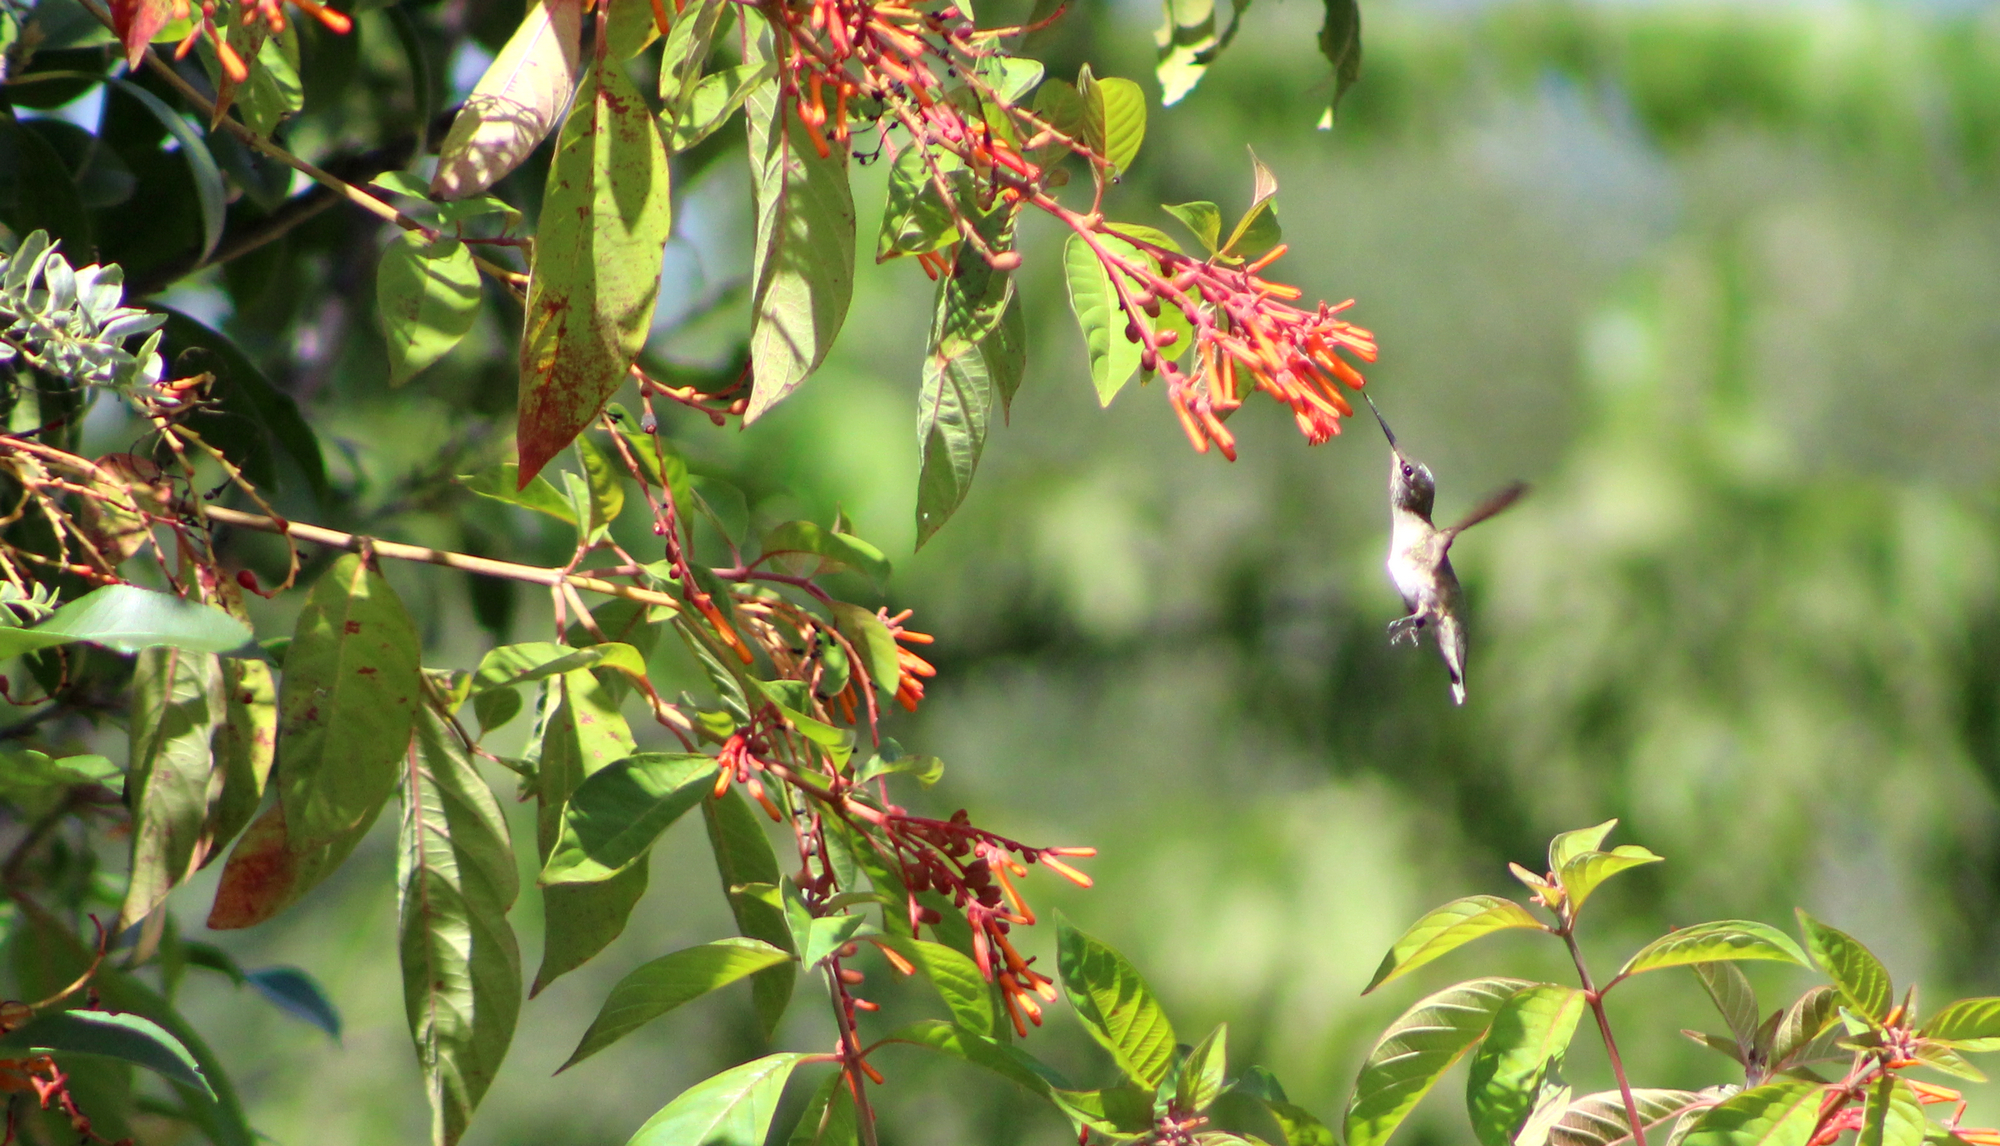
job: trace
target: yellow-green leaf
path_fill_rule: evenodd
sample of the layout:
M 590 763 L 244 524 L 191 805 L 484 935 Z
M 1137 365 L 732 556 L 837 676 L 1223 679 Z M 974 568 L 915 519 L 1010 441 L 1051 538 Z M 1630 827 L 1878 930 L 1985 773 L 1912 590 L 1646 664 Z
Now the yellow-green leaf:
M 476 318 L 481 296 L 480 275 L 466 246 L 454 238 L 442 237 L 431 243 L 414 231 L 404 233 L 385 247 L 376 278 L 377 313 L 384 330 L 391 368 L 390 384 L 399 385 L 444 356 L 469 332 Z
M 1505 929 L 1547 929 L 1518 903 L 1495 896 L 1481 895 L 1455 900 L 1432 911 L 1415 923 L 1393 944 L 1363 993 L 1367 993 L 1477 938 Z

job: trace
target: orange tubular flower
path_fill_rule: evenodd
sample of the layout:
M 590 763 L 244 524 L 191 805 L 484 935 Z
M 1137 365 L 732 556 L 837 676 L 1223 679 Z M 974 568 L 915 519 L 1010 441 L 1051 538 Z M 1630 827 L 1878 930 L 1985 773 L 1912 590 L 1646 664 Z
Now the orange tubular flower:
M 898 646 L 899 673 L 895 699 L 907 710 L 914 713 L 924 694 L 922 679 L 936 675 L 936 668 L 914 652 Z M 931 635 L 905 630 L 901 625 L 911 616 L 912 610 L 904 610 L 891 618 L 884 609 L 877 614 L 897 641 L 912 644 L 931 644 L 934 639 Z

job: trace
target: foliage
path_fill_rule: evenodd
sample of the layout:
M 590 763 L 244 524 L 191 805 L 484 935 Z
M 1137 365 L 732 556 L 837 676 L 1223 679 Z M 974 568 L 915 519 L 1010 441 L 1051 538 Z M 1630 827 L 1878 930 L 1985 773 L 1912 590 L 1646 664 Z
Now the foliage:
M 2000 1048 L 1988 1035 L 2000 1005 L 1989 998 L 1959 999 L 1922 1020 L 1913 986 L 1895 1003 L 1889 974 L 1875 956 L 1851 936 L 1798 911 L 1803 947 L 1764 923 L 1734 920 L 1691 925 L 1647 943 L 1600 987 L 1595 984 L 1576 939 L 1584 901 L 1607 875 L 1661 858 L 1633 845 L 1598 851 L 1616 820 L 1554 837 L 1545 874 L 1509 865 L 1550 921 L 1524 924 L 1563 941 L 1574 964 L 1579 986 L 1488 978 L 1461 983 L 1416 1003 L 1387 1030 L 1360 1071 L 1345 1117 L 1345 1137 L 1354 1146 L 1384 1142 L 1453 1062 L 1474 1052 L 1465 1102 L 1482 1146 L 1644 1146 L 1649 1135 L 1700 1146 L 1825 1146 L 1850 1131 L 1862 1144 L 2000 1141 L 2000 1131 L 1959 1125 L 1967 1104 L 1957 1090 L 1905 1076 L 1917 1068 L 1984 1082 L 1962 1053 Z M 1728 1035 L 1683 1033 L 1736 1062 L 1743 1076 L 1698 1091 L 1634 1088 L 1617 1046 L 1604 999 L 1634 974 L 1685 966 L 1695 974 L 1730 1030 Z M 1420 919 L 1389 953 L 1374 985 L 1498 929 L 1466 925 L 1518 903 L 1478 896 L 1489 901 L 1470 915 L 1458 900 Z M 1561 1079 L 1564 1060 L 1584 1009 L 1591 1011 L 1618 1084 L 1615 1091 L 1579 1096 Z M 1814 967 L 1829 979 L 1766 1017 L 1738 962 L 1775 961 Z M 1845 1063 L 1837 1078 L 1822 1076 L 1815 1065 Z M 1934 1121 L 1923 1107 L 1950 1107 Z
M 887 701 L 914 712 L 934 671 L 905 611 L 843 599 L 881 590 L 890 563 L 841 516 L 747 530 L 731 520 L 729 490 L 691 469 L 656 405 L 749 425 L 812 379 L 848 317 L 856 233 L 853 169 L 881 157 L 896 174 L 879 257 L 912 257 L 939 285 L 920 415 L 919 537 L 932 536 L 964 501 L 997 403 L 1003 417 L 1025 365 L 1014 236 L 1030 208 L 1072 231 L 1076 305 L 1105 403 L 1133 372 L 1160 380 L 1195 449 L 1236 453 L 1224 419 L 1256 388 L 1284 402 L 1313 443 L 1335 434 L 1373 336 L 1262 274 L 1282 253 L 1271 170 L 1253 161 L 1254 201 L 1228 238 L 1191 257 L 1167 234 L 1104 216 L 1106 187 L 1132 169 L 1147 129 L 1144 89 L 1081 67 L 1072 85 L 1004 47 L 1044 23 L 983 28 L 958 4 L 535 2 L 440 138 L 428 177 L 409 168 L 432 136 L 432 58 L 414 8 L 388 11 L 416 87 L 415 141 L 357 161 L 297 154 L 317 125 L 314 84 L 342 82 L 356 16 L 304 0 L 209 4 L 52 0 L 7 18 L 8 261 L 0 267 L 7 416 L 0 475 L 16 511 L 0 522 L 1 649 L 40 694 L 3 693 L 37 713 L 6 734 L 45 747 L 107 715 L 128 731 L 124 769 L 90 754 L 12 753 L 6 809 L 22 830 L 2 864 L 23 999 L 7 1003 L 0 1081 L 87 1141 L 111 1141 L 139 1109 L 233 1146 L 256 1136 L 225 1072 L 173 1005 L 186 968 L 215 970 L 338 1038 L 341 1017 L 307 973 L 252 971 L 179 934 L 168 906 L 200 870 L 222 859 L 206 926 L 245 929 L 297 908 L 341 870 L 400 795 L 398 947 L 408 1024 L 440 1144 L 464 1135 L 513 1041 L 523 999 L 514 834 L 481 764 L 512 771 L 531 802 L 544 942 L 528 997 L 594 958 L 628 925 L 662 835 L 698 807 L 742 935 L 662 956 L 615 987 L 572 1064 L 691 1000 L 746 978 L 767 1034 L 783 1017 L 801 972 L 830 991 L 837 1050 L 777 1053 L 721 1073 L 667 1104 L 633 1141 L 761 1141 L 794 1069 L 835 1066 L 799 1131 L 812 1140 L 875 1139 L 870 1054 L 890 1043 L 926 1045 L 1021 1080 L 1088 1135 L 1175 1140 L 1200 1127 L 1226 1087 L 1223 1031 L 1183 1052 L 1136 968 L 1064 924 L 1059 983 L 1015 945 L 1036 917 L 1018 885 L 1034 864 L 1085 888 L 1087 847 L 1046 847 L 895 804 L 890 783 L 935 783 L 943 765 L 882 735 Z M 468 515 L 484 500 L 556 518 L 569 532 L 567 561 L 533 566 L 320 525 L 366 519 L 367 483 L 328 476 L 329 410 L 301 406 L 239 345 L 190 314 L 122 306 L 127 270 L 144 296 L 256 266 L 337 202 L 401 229 L 382 249 L 373 291 L 391 387 L 432 372 L 477 330 L 490 299 L 519 331 L 512 462 L 483 461 L 452 496 Z M 740 113 L 757 213 L 745 365 L 739 374 L 678 382 L 644 362 L 679 172 L 714 162 L 701 148 Z M 388 569 L 397 561 L 549 590 L 556 641 L 502 641 L 474 665 L 444 669 Z M 1065 993 L 1127 1078 L 1106 1090 L 1078 1090 L 1014 1045 Z M 952 1017 L 865 1042 L 860 966 L 873 958 L 930 981 Z M 95 87 L 107 111 L 97 134 L 13 114 Z M 1328 55 L 1343 90 L 1358 58 L 1358 10 L 1327 4 Z M 100 404 L 133 438 L 116 452 L 88 447 L 85 421 Z M 116 897 L 79 872 L 122 845 L 128 872 Z M 177 1096 L 134 1103 L 128 1066 L 147 1067 Z M 504 755 L 487 738 L 527 709 L 533 730 Z M 637 555 L 621 516 L 640 507 L 657 554 Z M 1076 171 L 1089 175 L 1088 205 L 1057 198 Z M 159 219 L 130 218 L 142 195 L 163 204 Z M 107 258 L 78 271 L 58 249 Z M 775 850 L 759 815 L 791 836 Z M 292 171 L 317 187 L 288 195 Z

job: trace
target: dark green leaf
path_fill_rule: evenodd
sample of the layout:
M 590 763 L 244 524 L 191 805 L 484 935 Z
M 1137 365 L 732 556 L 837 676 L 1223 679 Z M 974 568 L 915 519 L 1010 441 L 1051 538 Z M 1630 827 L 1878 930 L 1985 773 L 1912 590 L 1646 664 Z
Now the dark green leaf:
M 1521 928 L 1547 930 L 1518 903 L 1495 896 L 1481 895 L 1455 900 L 1429 913 L 1410 927 L 1391 947 L 1363 993 L 1367 993 L 1475 939 L 1501 930 Z
M 46 1013 L 0 1039 L 0 1048 L 25 1050 L 31 1053 L 88 1054 L 130 1062 L 213 1096 L 196 1058 L 174 1033 L 138 1014 L 74 1010 Z
M 588 669 L 578 669 L 550 679 L 557 705 L 543 734 L 538 769 L 538 851 L 546 863 L 562 835 L 564 807 L 585 779 L 634 752 L 635 743 L 612 690 Z M 585 884 L 557 884 L 543 888 L 545 951 L 529 995 L 533 996 L 557 977 L 594 957 L 622 931 L 649 879 L 647 858 L 643 857 L 609 879 Z
M 1332 67 L 1334 75 L 1334 93 L 1329 108 L 1327 125 L 1340 100 L 1359 78 L 1362 58 L 1361 15 L 1358 0 L 1325 0 L 1325 16 L 1319 39 L 1321 53 Z
M 643 856 L 662 832 L 713 789 L 716 763 L 712 757 L 696 754 L 645 753 L 616 760 L 588 777 L 571 795 L 565 809 L 561 834 L 540 875 L 542 885 L 597 882 L 624 871 Z
M 399 859 L 399 947 L 407 1018 L 431 1102 L 433 1146 L 450 1146 L 460 1138 L 508 1052 L 521 1004 L 522 970 L 517 940 L 506 916 L 518 893 L 518 879 L 505 815 L 461 741 L 439 714 L 427 708 L 420 716 L 408 755 Z
M 808 1103 L 788 1141 L 788 1146 L 857 1146 L 859 1126 L 852 1094 L 845 1071 L 835 1071 L 824 1080 Z
M 1064 993 L 1094 1038 L 1110 1052 L 1123 1073 L 1147 1088 L 1157 1087 L 1172 1060 L 1175 1041 L 1171 1023 L 1139 973 L 1122 955 L 1058 918 L 1058 969 Z
M 204 832 L 214 760 L 209 742 L 223 716 L 222 665 L 213 653 L 190 653 L 174 648 L 152 648 L 140 653 L 135 669 L 129 714 L 131 747 L 126 785 L 127 804 L 132 808 L 130 877 L 119 919 L 119 930 L 137 923 L 163 902 L 169 891 L 199 867 L 213 842 Z
M 319 983 L 305 971 L 295 967 L 279 966 L 244 973 L 244 981 L 277 1008 L 318 1028 L 336 1041 L 340 1039 L 342 1023 L 338 1010 Z
M 1026 361 L 1026 323 L 1010 275 L 992 271 L 980 253 L 963 243 L 949 275 L 940 280 L 930 348 L 925 361 L 919 400 L 918 435 L 921 461 L 917 506 L 917 542 L 920 547 L 953 515 L 969 491 L 996 405 L 1004 413 L 1024 374 Z
M 751 281 L 753 285 L 750 349 L 754 387 L 743 420 L 750 424 L 801 384 L 823 361 L 845 319 L 853 289 L 856 217 L 847 171 L 846 144 L 828 142 L 829 154 L 821 155 L 802 119 L 791 113 L 776 84 L 759 85 L 746 101 L 750 158 L 757 222 Z
M 849 568 L 860 571 L 879 583 L 886 582 L 891 566 L 878 548 L 850 534 L 824 529 L 810 521 L 790 521 L 777 526 L 763 537 L 762 551 L 765 556 L 782 555 L 806 555 L 819 560 L 803 562 L 808 567 L 800 570 L 806 576 Z
M 757 814 L 733 785 L 722 798 L 703 801 L 702 808 L 723 891 L 741 932 L 791 953 L 796 951 L 782 910 L 740 890 L 751 884 L 775 885 L 781 877 L 778 861 Z M 788 962 L 757 972 L 752 983 L 753 1001 L 767 1037 L 773 1032 L 787 1007 L 794 988 L 797 966 Z
M 1709 962 L 1744 960 L 1772 960 L 1807 965 L 1803 954 L 1789 937 L 1769 926 L 1755 921 L 1726 920 L 1699 924 L 1672 932 L 1650 943 L 1634 954 L 1620 970 L 1616 978 L 1662 968 Z
M 90 216 L 59 152 L 39 133 L 24 126 L 10 114 L 0 117 L 0 163 L 9 171 L 13 201 L 4 205 L 6 221 L 17 236 L 43 230 L 80 261 L 87 259 L 95 248 Z
M 1518 979 L 1490 978 L 1463 982 L 1419 1001 L 1388 1027 L 1362 1066 L 1344 1116 L 1344 1137 L 1349 1146 L 1377 1146 L 1386 1141 L 1442 1074 L 1467 1053 L 1487 1031 L 1497 1010 L 1518 991 L 1530 984 Z
M 900 675 L 900 659 L 899 646 L 886 626 L 874 612 L 845 602 L 834 602 L 831 608 L 838 630 L 854 647 L 856 653 L 860 656 L 875 687 L 884 694 L 894 694 Z
M 1862 944 L 1845 933 L 1821 923 L 1800 909 L 1797 914 L 1813 963 L 1829 976 L 1849 1006 L 1868 1018 L 1878 1022 L 1886 1016 L 1893 996 L 1893 987 L 1888 973 L 1876 957 Z
M 793 1069 L 806 1054 L 788 1053 L 770 1055 L 723 1072 L 688 1089 L 652 1117 L 629 1140 L 627 1146 L 763 1146 L 780 1095 Z
M 211 862 L 228 842 L 236 837 L 255 815 L 263 797 L 275 759 L 278 719 L 277 686 L 272 666 L 261 660 L 242 657 L 222 661 L 223 723 L 216 730 L 213 741 L 214 763 L 223 776 L 222 790 L 210 803 L 206 831 L 211 842 L 204 863 Z
M 790 953 L 755 939 L 733 937 L 686 949 L 651 961 L 632 971 L 614 986 L 584 1036 L 558 1072 L 568 1069 L 656 1018 L 692 1000 L 766 968 L 792 961 Z
M 966 168 L 954 155 L 932 153 L 920 148 L 905 148 L 891 166 L 884 212 L 877 242 L 876 261 L 880 263 L 899 256 L 921 254 L 944 249 L 959 239 L 958 219 L 936 186 L 942 180 L 956 202 L 967 180 Z
M 168 317 L 162 327 L 161 352 L 170 365 L 169 375 L 178 378 L 205 371 L 213 375 L 205 408 L 191 413 L 186 423 L 239 467 L 250 481 L 267 490 L 279 488 L 275 451 L 281 451 L 292 460 L 314 495 L 324 500 L 330 492 L 319 442 L 291 396 L 274 388 L 246 353 L 230 339 L 170 307 L 155 306 Z
M 1587 1002 L 1582 990 L 1557 985 L 1538 984 L 1518 990 L 1497 1010 L 1473 1060 L 1468 1078 L 1467 1103 L 1475 1134 L 1484 1146 L 1508 1146 L 1534 1107 L 1544 1080 L 1558 1071 Z

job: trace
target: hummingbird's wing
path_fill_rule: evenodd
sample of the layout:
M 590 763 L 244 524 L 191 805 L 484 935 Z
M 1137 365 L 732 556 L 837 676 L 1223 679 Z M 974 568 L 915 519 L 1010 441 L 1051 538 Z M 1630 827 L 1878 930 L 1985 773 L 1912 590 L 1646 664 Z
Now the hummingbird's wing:
M 1494 516 L 1508 508 L 1523 496 L 1530 489 L 1526 482 L 1516 481 L 1489 497 L 1462 520 L 1441 532 L 1443 546 L 1448 549 L 1456 536 L 1472 526 Z

